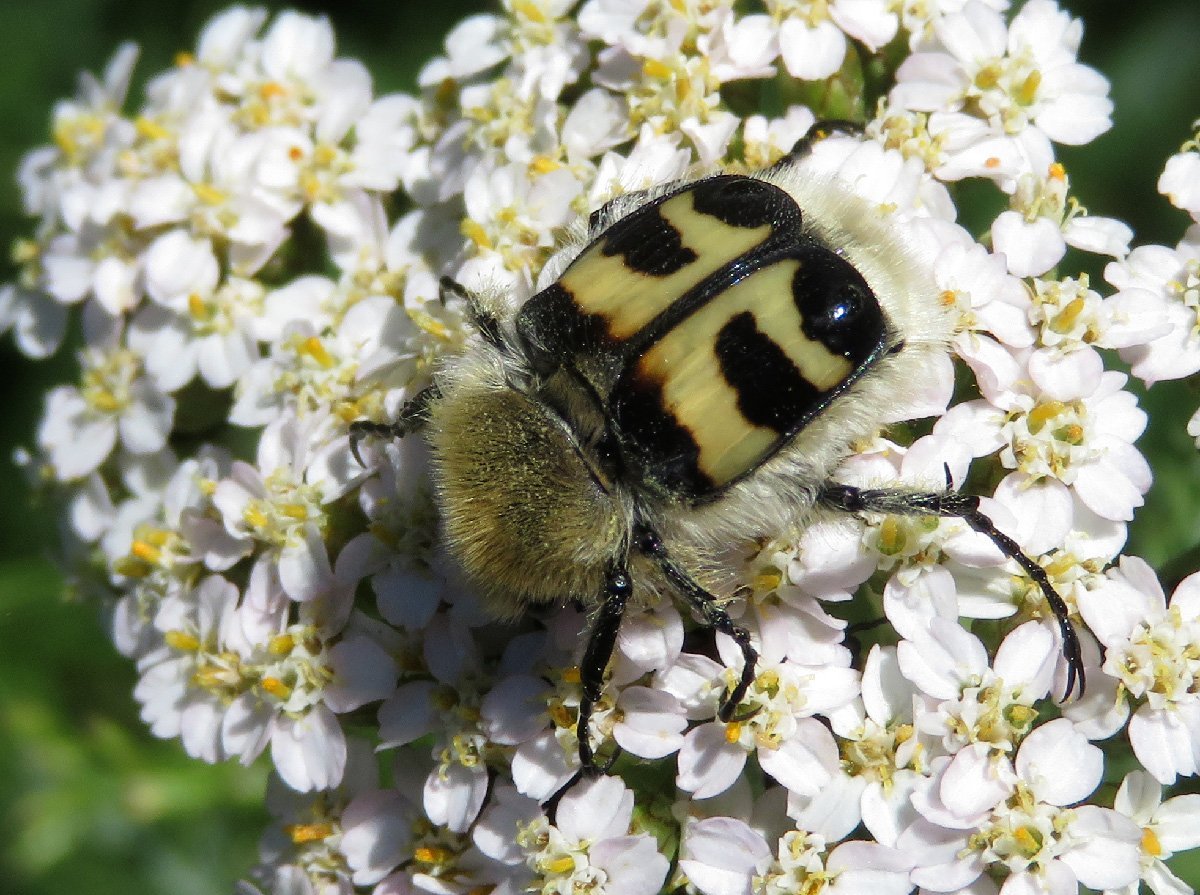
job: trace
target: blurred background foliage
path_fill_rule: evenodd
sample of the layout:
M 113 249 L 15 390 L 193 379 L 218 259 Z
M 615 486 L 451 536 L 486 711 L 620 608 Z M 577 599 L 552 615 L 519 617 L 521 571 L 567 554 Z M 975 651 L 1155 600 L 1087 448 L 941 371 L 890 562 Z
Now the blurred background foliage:
M 10 460 L 14 447 L 30 443 L 45 391 L 54 383 L 75 378 L 69 354 L 36 365 L 23 359 L 5 338 L 0 344 L 0 379 L 4 404 L 0 427 L 0 528 L 0 893 L 96 895 L 139 893 L 198 895 L 227 892 L 255 861 L 257 839 L 267 819 L 262 806 L 264 771 L 233 766 L 210 767 L 186 759 L 176 742 L 157 742 L 143 729 L 133 700 L 134 668 L 115 653 L 94 607 L 70 604 L 49 557 L 54 537 L 53 515 L 34 503 Z M 1158 196 L 1154 187 L 1163 163 L 1191 133 L 1191 122 L 1200 115 L 1199 3 L 1194 0 L 1164 0 L 1132 6 L 1121 0 L 1059 0 L 1086 23 L 1082 59 L 1110 77 L 1116 109 L 1114 129 L 1089 146 L 1061 151 L 1076 195 L 1094 213 L 1119 217 L 1134 226 L 1137 242 L 1175 243 L 1182 235 L 1187 218 Z M 177 50 L 191 48 L 203 23 L 227 3 L 202 0 L 2 0 L 0 15 L 0 246 L 30 232 L 12 177 L 22 153 L 48 140 L 49 112 L 54 100 L 73 94 L 78 70 L 101 71 L 120 41 L 135 40 L 142 48 L 129 107 L 138 106 L 145 77 L 170 65 Z M 1200 400 L 1200 387 L 1188 382 L 1161 384 L 1142 400 L 1153 421 L 1141 444 L 1155 470 L 1156 484 L 1131 531 L 1129 551 L 1144 556 L 1163 571 L 1168 586 L 1200 564 L 1200 459 L 1183 425 Z M 341 54 L 361 58 L 373 73 L 377 94 L 414 89 L 416 74 L 455 20 L 489 5 L 479 0 L 440 0 L 436 3 L 345 1 L 266 5 L 276 10 L 289 5 L 332 18 Z M 1199 860 L 1175 868 L 1195 885 L 1200 879 Z M 11 265 L 4 263 L 0 283 L 12 277 Z M 1103 265 L 1089 269 L 1098 283 Z

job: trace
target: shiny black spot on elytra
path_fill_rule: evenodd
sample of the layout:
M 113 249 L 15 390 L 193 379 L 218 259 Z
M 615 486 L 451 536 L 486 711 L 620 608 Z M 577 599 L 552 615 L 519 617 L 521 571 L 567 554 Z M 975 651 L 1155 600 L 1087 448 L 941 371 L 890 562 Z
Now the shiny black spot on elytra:
M 773 339 L 758 328 L 752 312 L 744 311 L 732 317 L 719 331 L 715 344 L 716 354 L 724 378 L 737 393 L 738 409 L 747 420 L 757 426 L 769 428 L 781 434 L 792 431 L 821 407 L 824 394 L 808 380 Z
M 873 292 L 857 270 L 845 260 L 824 248 L 814 247 L 800 253 L 801 263 L 794 276 L 792 284 L 793 296 L 803 320 L 803 332 L 808 338 L 818 341 L 832 352 L 858 365 L 864 362 L 882 348 L 886 334 L 886 325 L 882 310 Z
M 791 196 L 776 186 L 761 180 L 738 175 L 719 175 L 700 181 L 693 186 L 694 206 L 696 211 L 715 218 L 729 226 L 748 228 L 756 228 L 770 223 L 777 229 L 784 227 L 799 228 L 801 221 L 800 209 Z

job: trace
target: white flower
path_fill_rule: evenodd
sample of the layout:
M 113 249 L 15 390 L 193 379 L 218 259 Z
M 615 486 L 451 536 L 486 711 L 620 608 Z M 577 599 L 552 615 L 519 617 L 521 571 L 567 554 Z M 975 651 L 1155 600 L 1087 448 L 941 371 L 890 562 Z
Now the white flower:
M 555 824 L 549 824 L 543 816 L 517 827 L 516 840 L 525 852 L 527 865 L 535 874 L 526 890 L 549 895 L 568 895 L 582 887 L 607 895 L 655 895 L 663 884 L 669 865 L 667 859 L 658 852 L 654 839 L 645 833 L 631 833 L 634 796 L 617 778 L 602 777 L 582 783 L 564 795 L 557 807 Z
M 847 777 L 834 780 L 814 798 L 805 813 L 788 812 L 804 827 L 837 839 L 846 835 L 861 821 L 878 843 L 893 847 L 899 832 L 916 818 L 909 799 L 936 748 L 936 741 L 916 728 L 913 713 L 919 704 L 913 684 L 900 672 L 895 649 L 875 646 L 868 655 L 863 670 L 861 701 L 834 712 L 829 718 L 843 757 L 840 769 Z M 806 814 L 824 812 L 819 820 Z
M 134 454 L 154 453 L 164 446 L 173 422 L 175 402 L 142 375 L 138 357 L 127 349 L 87 349 L 80 358 L 84 368 L 80 387 L 58 387 L 47 396 L 47 411 L 38 435 L 39 446 L 48 453 L 59 478 L 66 480 L 78 478 L 94 470 L 107 459 L 119 441 L 124 449 Z
M 1105 279 L 1119 290 L 1116 296 L 1125 297 L 1135 306 L 1166 300 L 1168 327 L 1165 333 L 1146 344 L 1126 347 L 1121 350 L 1122 359 L 1131 364 L 1132 373 L 1150 385 L 1159 380 L 1181 378 L 1200 371 L 1200 225 L 1193 225 L 1174 249 L 1152 245 L 1135 248 L 1124 261 L 1110 263 L 1105 270 Z
M 729 722 L 717 720 L 695 727 L 685 736 L 679 752 L 677 784 L 701 800 L 724 792 L 740 774 L 749 754 L 756 753 L 760 766 L 791 791 L 812 795 L 832 776 L 837 763 L 836 747 L 827 729 L 811 716 L 833 710 L 857 696 L 857 675 L 849 668 L 803 666 L 789 662 L 772 662 L 770 656 L 760 656 L 754 681 Z M 731 667 L 721 674 L 718 665 L 709 663 L 728 687 L 733 685 L 738 673 Z M 695 698 L 694 691 L 676 693 L 685 704 Z M 721 691 L 709 683 L 707 690 L 715 696 Z
M 951 892 L 969 885 L 988 869 L 1007 869 L 1009 874 L 1001 890 L 1004 895 L 1021 892 L 1072 895 L 1079 884 L 1098 889 L 1119 888 L 1137 880 L 1139 829 L 1118 812 L 1089 805 L 1065 808 L 1086 798 L 1102 780 L 1103 756 L 1065 719 L 1056 719 L 1035 729 L 1023 742 L 1012 763 L 1005 757 L 994 759 L 983 744 L 967 747 L 951 759 L 938 759 L 933 777 L 912 798 L 921 817 L 901 835 L 897 846 L 917 863 L 911 880 L 929 891 Z
M 238 691 L 242 679 L 237 657 L 247 646 L 237 625 L 235 612 L 239 597 L 237 588 L 219 576 L 208 576 L 195 591 L 164 601 L 153 622 L 161 638 L 159 649 L 142 660 L 142 674 L 133 694 L 142 705 L 142 716 L 156 736 L 167 738 L 180 736 L 186 753 L 213 764 L 226 756 L 220 733 L 226 704 Z
M 768 895 L 798 895 L 813 891 L 830 895 L 905 895 L 914 887 L 908 876 L 913 862 L 900 851 L 871 842 L 851 841 L 830 848 L 822 836 L 799 830 L 786 832 L 779 840 L 776 859 L 766 871 L 756 878 L 755 891 Z
M 831 76 L 842 67 L 848 43 L 847 36 L 860 41 L 873 50 L 888 43 L 896 35 L 898 18 L 882 0 L 870 0 L 866 3 L 838 0 L 828 4 L 812 2 L 808 0 L 768 0 L 767 10 L 779 23 L 778 41 L 781 55 L 788 72 L 796 78 L 808 80 L 820 80 Z
M 259 358 L 254 332 L 264 296 L 263 286 L 256 280 L 230 277 L 220 280 L 217 261 L 208 240 L 193 240 L 182 230 L 173 230 L 158 239 L 147 249 L 147 290 L 154 303 L 143 306 L 130 324 L 129 345 L 145 357 L 147 370 L 164 390 L 173 393 L 185 385 L 198 373 L 207 384 L 217 389 L 229 387 Z
M 480 711 L 481 691 L 478 664 L 469 632 L 450 623 L 445 616 L 441 616 L 425 630 L 425 656 L 453 656 L 455 661 L 430 663 L 434 679 L 415 680 L 404 684 L 384 702 L 379 711 L 380 749 L 401 746 L 433 733 L 431 752 L 435 764 L 424 784 L 424 809 L 431 819 L 455 832 L 466 832 L 482 808 L 488 789 L 488 763 L 493 747 L 485 733 Z
M 1191 891 L 1191 887 L 1172 872 L 1165 862 L 1176 852 L 1200 847 L 1200 795 L 1190 794 L 1163 800 L 1161 789 L 1151 775 L 1141 771 L 1131 771 L 1125 777 L 1114 799 L 1114 810 L 1131 818 L 1141 829 L 1141 878 L 1156 895 L 1174 895 Z M 1124 895 L 1135 895 L 1139 887 L 1135 881 L 1123 890 Z
M 282 418 L 265 429 L 259 445 L 258 467 L 242 462 L 234 463 L 230 477 L 217 484 L 213 498 L 230 536 L 243 543 L 252 542 L 262 551 L 256 562 L 263 572 L 254 596 L 263 606 L 271 602 L 279 589 L 294 600 L 307 601 L 329 592 L 336 585 L 321 530 L 327 523 L 323 504 L 334 496 L 306 476 L 313 444 L 308 441 L 318 435 L 319 428 L 303 426 L 292 418 Z
M 1200 190 L 1197 186 L 1200 181 L 1200 151 L 1187 151 L 1170 156 L 1158 181 L 1158 190 L 1169 199 L 1173 205 L 1189 212 L 1195 220 L 1200 218 Z
M 1141 454 L 1131 444 L 1145 429 L 1147 418 L 1131 393 L 1122 390 L 1126 377 L 1118 372 L 1096 370 L 1088 378 L 1069 383 L 1067 376 L 1054 380 L 1075 394 L 1047 395 L 1036 388 L 1030 373 L 986 400 L 962 403 L 940 421 L 934 432 L 946 438 L 960 438 L 970 445 L 977 456 L 999 449 L 1002 465 L 1025 474 L 1032 482 L 1048 476 L 1066 483 L 1089 509 L 1105 519 L 1122 522 L 1131 518 L 1151 483 L 1150 470 Z
M 1048 696 L 1060 647 L 1047 627 L 1031 621 L 1013 630 L 1002 643 L 990 668 L 983 643 L 957 625 L 940 619 L 931 620 L 929 636 L 902 641 L 897 649 L 900 671 L 935 702 L 916 720 L 921 731 L 941 738 L 944 750 L 951 755 L 973 743 L 984 743 L 1000 753 L 1010 752 L 1032 727 L 1038 713 L 1033 703 Z
M 1133 230 L 1119 220 L 1085 214 L 1068 192 L 1068 182 L 1064 167 L 1055 161 L 1046 172 L 1024 173 L 1018 178 L 1011 202 L 1013 209 L 1001 213 L 991 225 L 993 247 L 1006 257 L 1009 271 L 1017 276 L 1037 276 L 1046 273 L 1062 259 L 1068 245 L 1086 251 L 1121 258 L 1128 253 Z
M 1194 574 L 1180 583 L 1168 604 L 1156 576 L 1143 560 L 1123 556 L 1118 569 L 1110 570 L 1106 584 L 1080 597 L 1080 612 L 1106 650 L 1103 672 L 1121 683 L 1119 699 L 1139 705 L 1129 723 L 1129 738 L 1138 759 L 1161 783 L 1172 783 L 1178 774 L 1196 775 L 1200 738 L 1200 698 L 1195 681 L 1200 668 L 1195 656 L 1200 635 L 1200 580 Z
M 933 23 L 940 51 L 920 51 L 907 59 L 898 71 L 891 102 L 918 111 L 955 111 L 967 109 L 984 118 L 996 132 L 1014 135 L 1032 125 L 1043 131 L 1052 141 L 1074 145 L 1087 143 L 1111 127 L 1108 81 L 1096 71 L 1075 61 L 1082 34 L 1082 23 L 1060 10 L 1052 0 L 1032 0 L 1024 5 L 1008 27 L 997 11 L 973 0 L 960 11 Z

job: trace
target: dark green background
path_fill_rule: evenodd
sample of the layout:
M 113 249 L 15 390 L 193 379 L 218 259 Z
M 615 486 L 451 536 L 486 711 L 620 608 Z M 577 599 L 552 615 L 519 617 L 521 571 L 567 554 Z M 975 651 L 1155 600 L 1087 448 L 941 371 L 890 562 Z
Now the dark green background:
M 56 381 L 73 378 L 69 359 L 31 365 L 4 340 L 0 347 L 4 416 L 0 431 L 0 562 L 0 893 L 99 895 L 224 893 L 253 862 L 262 824 L 262 769 L 211 768 L 185 759 L 176 743 L 155 741 L 142 729 L 131 694 L 136 675 L 128 662 L 116 656 L 92 607 L 66 604 L 47 554 L 54 530 L 52 518 L 31 500 L 8 460 L 15 446 L 30 441 L 45 390 Z M 1190 133 L 1191 121 L 1200 115 L 1200 4 L 1190 0 L 1129 4 L 1120 0 L 1076 0 L 1063 4 L 1087 23 L 1082 58 L 1113 80 L 1115 128 L 1088 147 L 1062 151 L 1075 192 L 1093 213 L 1117 216 L 1135 227 L 1138 242 L 1176 242 L 1187 220 L 1155 194 L 1155 183 L 1163 162 Z M 78 69 L 100 71 L 119 42 L 132 38 L 143 47 L 131 105 L 136 108 L 145 76 L 169 65 L 176 50 L 192 48 L 201 25 L 226 3 L 93 0 L 1 0 L 0 19 L 0 246 L 28 233 L 11 175 L 25 150 L 48 141 L 49 108 L 56 99 L 73 94 Z M 1200 566 L 1192 550 L 1200 538 L 1200 464 L 1182 425 L 1200 401 L 1200 390 L 1182 382 L 1157 387 L 1145 404 L 1158 421 L 1141 445 L 1153 463 L 1158 481 L 1133 530 L 1131 548 L 1175 576 Z M 331 16 L 342 54 L 362 58 L 374 75 L 377 94 L 413 87 L 416 72 L 454 21 L 486 4 L 475 2 L 350 2 L 299 7 Z M 0 282 L 12 278 L 6 264 Z

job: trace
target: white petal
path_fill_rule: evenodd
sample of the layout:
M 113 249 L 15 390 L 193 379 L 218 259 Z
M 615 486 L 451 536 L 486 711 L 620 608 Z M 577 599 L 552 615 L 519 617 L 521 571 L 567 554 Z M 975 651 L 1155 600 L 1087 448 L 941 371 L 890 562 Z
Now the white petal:
M 1154 812 L 1153 819 L 1154 831 L 1162 847 L 1171 852 L 1177 852 L 1200 847 L 1200 794 L 1185 794 L 1169 799 Z
M 714 817 L 687 822 L 684 833 L 683 854 L 679 863 L 691 882 L 705 895 L 749 895 L 751 881 L 754 874 L 763 872 L 771 862 L 771 851 L 761 834 L 751 828 L 743 821 L 727 817 Z
M 415 813 L 410 803 L 394 790 L 383 790 L 364 793 L 354 798 L 343 811 L 340 819 L 341 833 L 339 849 L 354 872 L 354 882 L 359 885 L 374 885 L 396 866 L 412 857 L 412 824 L 415 819 Z
M 291 599 L 301 602 L 313 600 L 329 592 L 335 582 L 325 545 L 319 530 L 315 524 L 307 524 L 302 536 L 286 546 L 280 554 L 279 563 L 279 577 L 284 590 Z
M 429 775 L 424 786 L 423 803 L 427 814 L 432 823 L 444 825 L 453 832 L 465 833 L 477 817 L 486 797 L 488 788 L 488 771 L 483 765 L 469 768 L 457 763 L 452 763 L 443 769 L 435 768 Z
M 1137 759 L 1161 784 L 1168 785 L 1173 783 L 1178 775 L 1190 776 L 1197 770 L 1191 737 L 1187 727 L 1177 718 L 1167 712 L 1150 710 L 1149 706 L 1142 706 L 1129 721 L 1128 735 Z
M 564 836 L 571 840 L 598 840 L 623 835 L 629 830 L 634 804 L 634 795 L 618 777 L 601 776 L 590 781 L 586 779 L 566 793 L 560 801 L 557 825 Z
M 634 686 L 622 691 L 618 704 L 621 720 L 613 727 L 613 737 L 624 750 L 643 758 L 653 759 L 662 758 L 678 750 L 682 743 L 687 721 L 683 708 L 675 697 L 663 691 Z
M 271 738 L 271 752 L 273 763 L 281 778 L 289 787 L 301 792 L 332 788 L 341 782 L 346 760 L 346 744 L 341 726 L 333 714 L 326 707 L 318 705 L 299 718 L 277 716 Z
M 759 762 L 762 769 L 790 791 L 805 795 L 815 795 L 832 778 L 837 759 L 837 747 L 828 729 L 814 719 L 802 720 L 795 735 L 787 739 L 776 749 L 759 748 L 758 753 Z
M 1084 805 L 1075 809 L 1075 818 L 1071 825 L 1071 833 L 1079 837 L 1080 843 L 1062 855 L 1061 860 L 1072 868 L 1079 882 L 1093 890 L 1113 890 L 1136 883 L 1139 877 L 1139 847 L 1141 840 L 1141 829 L 1128 818 L 1114 811 L 1091 805 Z
M 846 43 L 844 34 L 831 21 L 822 21 L 812 27 L 798 18 L 786 19 L 781 25 L 779 34 L 781 55 L 788 71 L 794 77 L 805 80 L 819 80 L 830 76 L 840 68 L 845 57 Z
M 1065 252 L 1066 246 L 1060 228 L 1046 218 L 1039 218 L 1031 223 L 1016 211 L 1005 211 L 998 216 L 992 226 L 993 245 L 996 252 L 1005 254 L 1009 272 L 1018 277 L 1038 276 L 1047 272 L 1061 260 Z
M 719 794 L 729 788 L 741 772 L 746 762 L 746 751 L 736 744 L 729 744 L 725 737 L 724 724 L 710 723 L 696 728 L 687 735 L 679 751 L 677 785 L 698 799 L 708 798 Z
M 1034 786 L 1040 799 L 1054 805 L 1063 806 L 1081 801 L 1091 794 L 1099 784 L 1103 775 L 1104 758 L 1101 750 L 1087 741 L 1083 735 L 1077 732 L 1069 720 L 1060 718 L 1039 726 L 1029 734 L 1019 749 L 1015 764 L 1017 772 Z
M 331 710 L 338 714 L 358 708 L 367 703 L 384 699 L 394 691 L 398 671 L 395 661 L 388 652 L 371 638 L 363 635 L 352 635 L 340 641 L 329 650 L 327 659 L 333 678 L 324 688 L 324 700 Z

